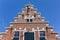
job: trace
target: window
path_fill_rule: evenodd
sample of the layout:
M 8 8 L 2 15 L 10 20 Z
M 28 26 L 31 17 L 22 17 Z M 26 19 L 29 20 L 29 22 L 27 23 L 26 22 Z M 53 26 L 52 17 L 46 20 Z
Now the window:
M 27 19 L 27 22 L 29 22 L 29 19 Z
M 22 16 L 24 17 L 23 13 Z
M 45 32 L 44 31 L 40 31 L 40 40 L 46 40 L 45 37 Z
M 44 36 L 43 37 L 45 36 L 45 32 L 44 31 L 40 31 L 40 36 Z
M 34 40 L 34 32 L 25 32 L 24 35 L 24 40 Z
M 32 19 L 30 19 L 30 22 L 32 22 Z
M 22 18 L 24 18 L 24 15 L 22 13 Z
M 27 19 L 27 22 L 32 22 L 32 19 Z
M 45 37 L 40 37 L 40 40 L 45 40 Z
M 36 17 L 36 14 L 34 14 L 34 17 Z
M 29 9 L 28 7 L 27 12 L 30 12 L 30 8 Z
M 13 40 L 19 40 L 19 31 L 15 31 L 14 37 Z

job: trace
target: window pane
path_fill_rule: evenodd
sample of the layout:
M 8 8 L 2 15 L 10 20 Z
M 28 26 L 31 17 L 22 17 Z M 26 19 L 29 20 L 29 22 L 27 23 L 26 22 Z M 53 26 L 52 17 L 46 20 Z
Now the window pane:
M 27 19 L 27 22 L 29 22 L 29 19 Z
M 19 40 L 19 38 L 15 38 L 12 40 Z
M 24 40 L 34 40 L 34 32 L 26 32 L 24 35 Z
M 32 19 L 30 19 L 30 22 L 32 22 Z
M 34 17 L 36 17 L 36 14 L 34 14 Z
M 40 40 L 46 40 L 45 37 L 45 31 L 40 31 Z
M 13 40 L 19 40 L 19 31 L 15 31 L 14 37 Z
M 28 7 L 27 12 L 30 12 L 30 8 L 29 9 Z
M 17 31 L 16 30 L 14 36 L 18 36 L 19 38 L 19 32 Z
M 40 31 L 40 36 L 45 36 L 45 32 L 44 31 Z
M 40 37 L 40 40 L 45 40 L 45 37 Z

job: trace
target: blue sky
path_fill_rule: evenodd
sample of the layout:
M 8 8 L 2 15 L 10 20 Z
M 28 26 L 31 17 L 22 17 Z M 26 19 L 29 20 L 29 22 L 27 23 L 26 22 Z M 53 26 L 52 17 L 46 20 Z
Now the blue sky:
M 24 8 L 26 4 L 30 3 L 29 2 L 34 5 L 35 8 L 37 8 L 37 11 L 40 12 L 42 17 L 45 17 L 45 21 L 49 21 L 48 22 L 50 26 L 53 26 L 54 30 L 54 32 L 58 32 L 60 36 L 60 0 L 0 0 L 0 32 L 4 32 L 5 31 L 5 27 L 9 27 L 11 21 L 12 23 L 14 19 L 14 17 L 17 17 L 19 11 L 20 13 L 22 10 L 22 8 Z

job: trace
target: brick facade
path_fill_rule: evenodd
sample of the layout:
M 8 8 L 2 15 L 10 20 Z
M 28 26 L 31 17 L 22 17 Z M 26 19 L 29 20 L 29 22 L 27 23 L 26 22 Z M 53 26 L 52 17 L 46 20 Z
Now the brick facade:
M 58 38 L 58 33 L 54 32 L 53 33 L 53 28 L 47 24 L 49 23 L 43 20 L 45 20 L 43 16 L 42 18 L 41 16 L 36 10 L 33 6 L 34 5 L 29 4 L 25 6 L 25 8 L 21 11 L 23 12 L 18 14 L 18 15 L 19 16 L 14 18 L 14 22 L 12 22 L 10 23 L 10 27 L 6 28 L 6 32 L 5 33 L 1 33 L 0 35 L 0 39 L 3 40 L 12 40 L 14 36 L 14 32 L 17 31 L 21 32 L 19 33 L 20 35 L 19 36 L 19 40 L 24 40 L 24 32 L 34 32 L 34 40 L 40 40 L 39 37 L 39 32 L 41 31 L 45 31 L 45 36 L 46 40 L 57 40 Z M 27 19 L 31 19 L 31 23 L 30 21 L 28 22 L 27 23 Z

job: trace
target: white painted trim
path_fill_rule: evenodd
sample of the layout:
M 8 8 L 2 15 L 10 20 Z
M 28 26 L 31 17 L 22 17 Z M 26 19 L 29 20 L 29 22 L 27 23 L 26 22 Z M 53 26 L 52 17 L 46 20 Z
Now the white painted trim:
M 18 18 L 22 17 L 20 16 L 22 15 L 18 15 Z
M 16 22 L 18 20 L 15 19 L 14 21 Z
M 14 25 L 10 24 L 10 28 L 11 27 Z
M 33 30 L 36 31 L 47 31 L 45 30 Z
M 24 19 L 34 19 L 33 15 L 32 17 L 28 16 L 30 17 L 25 16 Z
M 34 40 L 36 40 L 36 33 L 34 29 L 33 27 L 31 32 L 34 32 Z
M 2 40 L 2 38 L 0 38 L 0 40 Z
M 13 31 L 23 31 L 25 30 L 20 30 L 21 29 L 23 28 L 19 28 L 19 30 L 16 29 L 15 27 Z
M 24 28 L 24 31 L 26 31 L 26 28 Z
M 50 30 L 53 32 L 53 29 Z
M 13 29 L 16 31 L 16 28 Z
M 36 28 L 39 30 L 39 27 Z
M 23 31 L 23 32 L 28 30 L 25 29 L 23 30 L 12 30 L 15 31 Z M 45 30 L 33 30 L 36 31 L 47 31 Z
M 47 36 L 45 36 L 46 40 L 47 40 Z
M 32 15 L 32 19 L 35 19 L 34 15 L 33 17 Z
M 45 30 L 43 27 L 42 30 Z
M 4 30 L 7 32 L 9 30 Z
M 32 31 L 34 31 L 34 28 L 32 28 Z
M 34 30 L 34 40 L 36 40 L 36 32 Z
M 57 38 L 59 35 L 56 35 Z
M 24 33 L 26 32 L 26 28 L 24 28 L 23 35 L 23 40 L 24 40 Z
M 19 32 L 19 40 L 20 40 L 20 30 Z
M 23 33 L 23 40 L 24 40 L 24 31 Z
M 18 28 L 21 29 L 23 28 Z

